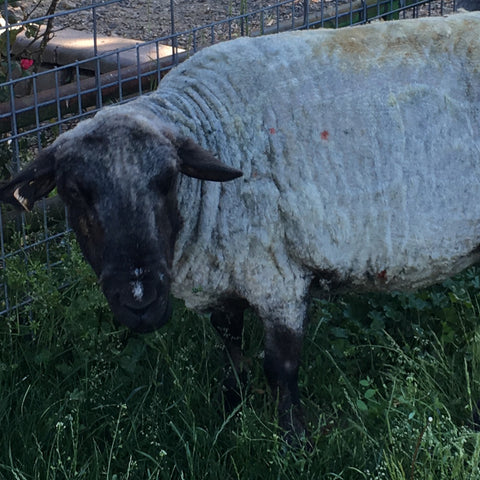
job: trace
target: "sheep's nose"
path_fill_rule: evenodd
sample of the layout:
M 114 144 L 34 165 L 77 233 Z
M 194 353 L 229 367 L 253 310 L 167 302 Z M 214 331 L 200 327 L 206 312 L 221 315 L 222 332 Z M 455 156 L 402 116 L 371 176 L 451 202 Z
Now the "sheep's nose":
M 130 282 L 124 298 L 120 298 L 120 302 L 126 307 L 133 311 L 139 312 L 146 309 L 150 305 L 158 298 L 158 292 L 155 284 L 151 281 L 146 281 L 136 280 Z
M 169 319 L 171 312 L 171 305 L 169 299 L 169 287 L 168 276 L 141 270 L 128 273 L 111 269 L 104 271 L 100 277 L 102 288 L 114 315 L 117 323 L 124 325 L 133 330 L 140 333 L 150 332 L 164 325 Z
M 121 274 L 117 273 L 115 274 L 102 275 L 101 279 L 101 284 L 105 295 L 110 302 L 117 305 L 126 307 L 133 311 L 143 310 L 153 303 L 158 297 L 158 293 L 157 282 L 151 278 L 130 278 Z

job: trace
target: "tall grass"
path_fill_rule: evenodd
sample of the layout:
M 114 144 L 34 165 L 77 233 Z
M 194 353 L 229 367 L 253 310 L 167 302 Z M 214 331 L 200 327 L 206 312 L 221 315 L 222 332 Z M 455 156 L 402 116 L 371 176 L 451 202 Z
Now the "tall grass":
M 154 334 L 139 337 L 113 325 L 111 315 L 89 267 L 83 262 L 75 243 L 69 244 L 62 264 L 49 271 L 26 261 L 10 262 L 6 280 L 21 299 L 27 291 L 36 301 L 0 322 L 0 479 L 111 479 L 380 479 L 480 479 L 480 437 L 471 427 L 472 410 L 480 397 L 479 376 L 480 347 L 479 302 L 480 270 L 473 268 L 454 280 L 414 294 L 349 296 L 314 302 L 311 309 L 300 380 L 310 433 L 310 443 L 291 448 L 284 443 L 262 371 L 262 330 L 254 314 L 248 315 L 245 342 L 251 378 L 242 403 L 232 414 L 224 411 L 220 386 L 223 373 L 223 349 L 206 317 L 195 315 L 178 303 L 169 326 Z M 66 277 L 74 283 L 65 286 Z

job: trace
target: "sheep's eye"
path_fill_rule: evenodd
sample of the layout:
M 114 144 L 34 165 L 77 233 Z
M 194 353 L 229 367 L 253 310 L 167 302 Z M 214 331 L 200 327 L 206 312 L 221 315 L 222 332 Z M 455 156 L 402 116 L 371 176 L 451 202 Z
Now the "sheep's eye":
M 84 186 L 74 181 L 68 181 L 65 186 L 64 191 L 64 195 L 72 202 L 84 204 L 88 205 L 92 205 L 94 200 L 92 191 Z
M 72 200 L 76 201 L 80 201 L 82 200 L 82 196 L 80 191 L 76 185 L 74 184 L 70 184 L 68 190 L 68 195 Z

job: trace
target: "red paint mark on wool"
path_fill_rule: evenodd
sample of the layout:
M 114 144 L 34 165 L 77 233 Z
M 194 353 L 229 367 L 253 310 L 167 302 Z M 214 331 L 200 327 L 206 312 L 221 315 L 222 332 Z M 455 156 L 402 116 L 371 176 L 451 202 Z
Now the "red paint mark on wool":
M 270 128 L 269 131 L 269 133 L 273 135 L 274 134 L 276 133 L 276 129 L 274 128 Z
M 321 132 L 321 139 L 326 141 L 327 139 L 328 141 L 329 136 L 329 132 L 326 130 L 325 130 Z
M 382 280 L 387 280 L 387 271 L 385 270 L 383 270 L 377 274 L 377 277 Z

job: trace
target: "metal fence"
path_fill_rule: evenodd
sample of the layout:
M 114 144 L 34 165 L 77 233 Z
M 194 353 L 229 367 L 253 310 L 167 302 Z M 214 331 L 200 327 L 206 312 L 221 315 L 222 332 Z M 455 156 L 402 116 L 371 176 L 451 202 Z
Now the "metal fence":
M 177 20 L 183 17 L 177 2 L 167 1 L 168 10 L 163 9 L 162 21 L 155 21 L 155 12 L 151 10 L 140 14 L 150 16 L 162 33 L 155 38 L 122 38 L 108 35 L 109 12 L 114 12 L 122 5 L 132 13 L 123 18 L 125 22 L 133 21 L 136 3 L 125 4 L 128 0 L 108 0 L 96 3 L 88 0 L 83 6 L 81 0 L 67 10 L 59 10 L 56 0 L 47 5 L 27 1 L 23 10 L 9 0 L 3 0 L 0 22 L 0 179 L 4 179 L 34 157 L 36 153 L 64 130 L 111 102 L 125 102 L 154 88 L 169 69 L 197 50 L 213 43 L 242 35 L 259 35 L 287 30 L 326 27 L 334 28 L 381 19 L 385 20 L 448 13 L 455 8 L 454 4 L 441 0 L 287 0 L 266 6 L 262 1 L 230 1 L 223 18 L 210 23 L 186 26 Z M 31 302 L 32 298 L 24 278 L 16 278 L 20 267 L 35 276 L 40 270 L 59 271 L 69 250 L 65 237 L 69 230 L 65 209 L 55 196 L 40 203 L 32 214 L 19 214 L 5 207 L 0 209 L 0 315 L 10 315 Z M 57 288 L 69 282 L 68 275 L 59 276 Z M 71 25 L 78 26 L 80 18 L 82 31 L 69 29 Z M 198 2 L 198 8 L 205 8 L 205 2 Z M 192 8 L 197 2 L 185 2 Z M 134 33 L 142 34 L 139 27 Z

